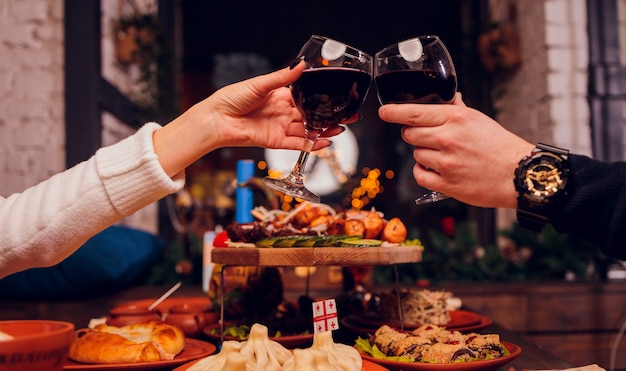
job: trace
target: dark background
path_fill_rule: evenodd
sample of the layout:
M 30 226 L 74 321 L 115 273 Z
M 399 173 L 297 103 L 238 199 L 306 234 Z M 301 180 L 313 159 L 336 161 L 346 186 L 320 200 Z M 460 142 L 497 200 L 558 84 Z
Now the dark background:
M 277 67 L 287 64 L 311 34 L 318 34 L 337 39 L 372 54 L 391 43 L 415 36 L 432 33 L 439 35 L 453 52 L 461 49 L 460 25 L 460 0 L 412 1 L 397 3 L 338 1 L 295 2 L 282 0 L 272 1 L 210 1 L 184 0 L 183 13 L 185 55 L 184 68 L 202 70 L 211 65 L 212 56 L 217 53 L 246 51 L 268 56 Z
M 219 87 L 214 84 L 214 56 L 219 54 L 240 53 L 252 53 L 269 59 L 272 69 L 281 68 L 291 63 L 302 45 L 312 33 L 327 36 L 351 45 L 371 54 L 394 42 L 425 34 L 438 34 L 447 46 L 453 58 L 457 70 L 459 86 L 467 103 L 485 112 L 489 112 L 488 80 L 476 52 L 476 37 L 489 26 L 485 21 L 486 5 L 483 0 L 452 0 L 389 2 L 324 1 L 307 2 L 269 1 L 216 1 L 182 0 L 183 56 L 182 60 L 183 80 L 182 105 L 184 109 L 207 96 Z M 376 197 L 370 205 L 390 216 L 399 216 L 409 224 L 424 228 L 437 227 L 442 216 L 452 215 L 456 220 L 477 219 L 478 224 L 491 225 L 481 220 L 490 220 L 490 216 L 452 200 L 419 208 L 411 201 L 425 191 L 416 185 L 411 174 L 412 163 L 411 148 L 400 140 L 399 126 L 384 123 L 378 119 L 377 112 L 379 105 L 374 86 L 360 112 L 364 116 L 360 122 L 349 127 L 357 137 L 359 145 L 359 169 L 366 167 L 395 171 L 396 177 L 383 183 L 385 191 Z M 263 151 L 259 149 L 226 149 L 208 155 L 197 165 L 204 171 L 233 168 L 237 159 L 244 158 L 263 159 Z M 322 202 L 339 204 L 349 190 L 342 189 L 335 194 L 324 196 Z

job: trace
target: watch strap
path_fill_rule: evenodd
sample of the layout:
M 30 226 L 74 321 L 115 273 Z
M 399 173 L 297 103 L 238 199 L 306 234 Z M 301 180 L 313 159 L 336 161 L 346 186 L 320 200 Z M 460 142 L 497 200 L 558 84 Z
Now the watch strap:
M 533 153 L 538 152 L 545 151 L 554 153 L 563 157 L 564 160 L 568 160 L 567 159 L 569 155 L 569 150 L 549 145 L 548 144 L 538 143 L 533 151 Z
M 531 211 L 527 208 L 518 204 L 522 201 L 521 197 L 518 198 L 517 219 L 519 225 L 523 227 L 536 232 L 540 232 L 544 228 L 548 221 L 548 216 L 544 214 Z

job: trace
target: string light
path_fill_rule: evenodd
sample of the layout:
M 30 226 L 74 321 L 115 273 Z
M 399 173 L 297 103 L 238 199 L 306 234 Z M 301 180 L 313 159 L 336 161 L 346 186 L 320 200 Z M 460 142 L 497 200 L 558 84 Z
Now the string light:
M 381 174 L 385 179 L 390 180 L 396 176 L 394 170 L 387 170 L 383 172 L 377 168 L 364 167 L 360 172 L 364 176 L 360 179 L 352 179 L 345 182 L 346 196 L 343 202 L 346 206 L 357 209 L 362 209 L 372 202 L 376 197 L 384 191 L 384 187 L 381 182 Z M 303 201 L 284 194 L 280 194 L 280 199 L 281 209 L 285 211 L 289 211 L 298 203 Z M 268 176 L 278 178 L 283 176 L 282 172 L 274 169 L 268 169 Z M 260 169 L 267 168 L 267 164 L 261 160 L 257 165 Z
M 357 186 L 352 189 L 349 196 L 350 198 L 348 204 L 354 208 L 361 209 L 371 203 L 375 197 L 383 192 L 384 188 L 380 182 L 381 170 L 377 168 L 364 167 L 361 173 L 365 176 L 357 182 Z M 392 179 L 395 175 L 392 170 L 387 170 L 385 173 L 385 178 Z

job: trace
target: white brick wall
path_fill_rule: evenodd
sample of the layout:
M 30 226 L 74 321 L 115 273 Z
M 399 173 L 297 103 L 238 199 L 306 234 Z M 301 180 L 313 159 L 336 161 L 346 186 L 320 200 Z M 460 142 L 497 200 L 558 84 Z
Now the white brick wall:
M 21 191 L 44 180 L 65 169 L 64 65 L 63 0 L 0 0 L 0 195 L 4 197 Z M 113 35 L 111 27 L 113 20 L 124 14 L 155 9 L 156 0 L 143 0 L 131 2 L 138 8 L 130 8 L 126 0 L 108 0 L 102 2 L 102 25 L 103 75 L 123 92 L 131 92 L 137 74 L 136 67 L 124 68 L 116 64 L 113 55 Z M 109 114 L 103 114 L 103 145 L 112 144 L 133 132 Z M 155 203 L 121 222 L 156 233 L 158 224 Z
M 494 105 L 498 113 L 496 117 L 505 127 L 531 141 L 536 142 L 543 141 L 567 148 L 578 153 L 591 154 L 591 147 L 589 125 L 589 112 L 587 100 L 587 79 L 588 51 L 587 41 L 585 0 L 548 0 L 530 1 L 518 0 L 507 2 L 492 0 L 492 20 L 501 22 L 507 20 L 508 13 L 504 6 L 510 2 L 517 6 L 517 24 L 520 37 L 522 65 L 513 76 L 497 84 L 494 88 Z
M 5 196 L 22 190 L 47 178 L 64 168 L 64 159 L 63 65 L 63 0 L 2 0 L 0 4 L 0 87 L 0 170 L 0 195 Z
M 550 0 L 545 3 L 546 21 L 546 44 L 548 52 L 548 68 L 547 85 L 551 108 L 550 114 L 555 123 L 552 135 L 554 144 L 569 149 L 574 152 L 581 154 L 592 155 L 591 136 L 589 121 L 590 117 L 587 94 L 588 43 L 586 8 L 585 0 Z

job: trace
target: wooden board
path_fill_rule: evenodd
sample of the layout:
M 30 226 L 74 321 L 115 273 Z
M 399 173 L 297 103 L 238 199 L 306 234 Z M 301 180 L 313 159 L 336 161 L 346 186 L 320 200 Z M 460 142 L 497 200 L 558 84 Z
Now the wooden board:
M 395 246 L 393 247 L 364 247 L 360 248 L 344 247 L 313 247 L 279 248 L 238 247 L 216 248 L 212 250 L 212 262 L 227 265 L 254 266 L 312 266 L 335 265 L 343 266 L 358 265 L 384 265 L 404 263 L 420 262 L 422 258 L 422 246 Z

